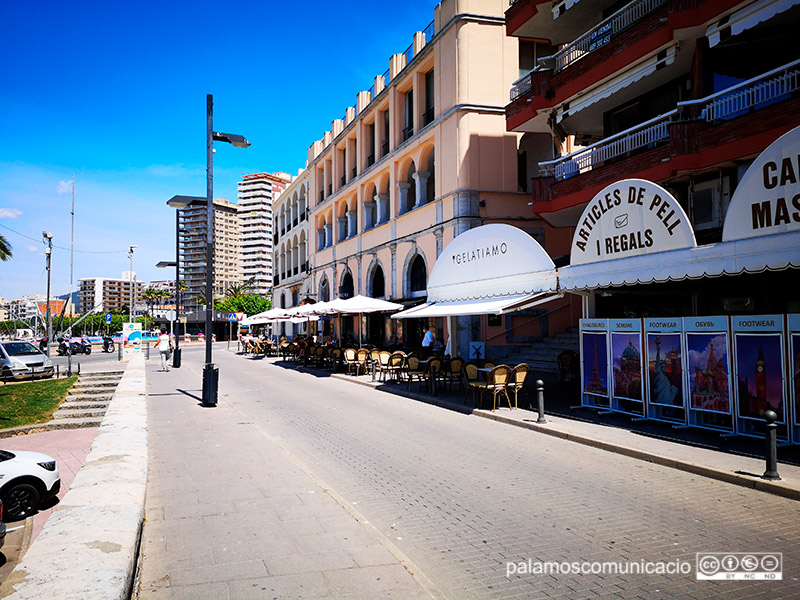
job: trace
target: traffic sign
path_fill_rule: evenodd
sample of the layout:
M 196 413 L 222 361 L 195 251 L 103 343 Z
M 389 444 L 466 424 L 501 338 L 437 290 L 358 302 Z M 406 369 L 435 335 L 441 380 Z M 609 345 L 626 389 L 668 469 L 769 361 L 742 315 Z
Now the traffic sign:
M 234 322 L 238 321 L 238 319 L 236 313 L 230 313 L 228 319 L 230 322 Z
M 110 313 L 106 313 L 105 318 L 105 319 L 107 323 L 111 323 L 112 319 L 112 314 Z

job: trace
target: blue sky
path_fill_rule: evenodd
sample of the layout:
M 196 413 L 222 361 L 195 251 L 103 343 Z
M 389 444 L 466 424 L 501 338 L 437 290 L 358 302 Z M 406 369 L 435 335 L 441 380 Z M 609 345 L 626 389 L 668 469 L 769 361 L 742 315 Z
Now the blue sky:
M 0 264 L 0 297 L 11 299 L 47 289 L 41 232 L 53 233 L 52 294 L 69 291 L 71 179 L 75 173 L 75 224 L 74 287 L 82 277 L 117 277 L 128 268 L 127 247 L 135 243 L 134 268 L 140 280 L 172 278 L 175 272 L 155 269 L 155 262 L 174 259 L 174 212 L 164 203 L 175 194 L 205 196 L 205 124 L 206 94 L 214 94 L 214 130 L 245 135 L 253 145 L 245 150 L 216 142 L 214 196 L 236 199 L 236 184 L 245 173 L 285 171 L 294 174 L 305 165 L 308 149 L 355 100 L 357 92 L 371 87 L 374 76 L 387 70 L 390 54 L 402 52 L 411 44 L 413 32 L 424 29 L 433 19 L 436 0 L 408 0 L 402 3 L 344 2 L 195 1 L 118 3 L 8 0 L 0 3 L 0 21 L 5 25 L 0 41 L 0 123 L 3 133 L 0 155 L 0 232 L 13 246 L 14 259 Z

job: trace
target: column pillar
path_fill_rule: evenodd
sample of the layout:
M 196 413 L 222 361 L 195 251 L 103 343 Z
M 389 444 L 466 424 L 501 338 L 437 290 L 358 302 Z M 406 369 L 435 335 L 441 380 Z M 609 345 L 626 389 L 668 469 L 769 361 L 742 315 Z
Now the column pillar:
M 427 184 L 430 173 L 423 171 L 418 171 L 412 175 L 416 184 L 416 195 L 414 208 L 421 206 L 427 202 Z
M 332 236 L 333 238 L 333 227 L 331 223 L 326 223 L 324 227 L 325 227 L 325 247 L 328 247 L 332 245 L 333 241 Z
M 403 214 L 409 211 L 408 202 L 408 190 L 411 186 L 411 184 L 406 182 L 397 182 L 398 196 L 398 214 Z
M 377 204 L 377 224 L 381 224 L 386 222 L 390 219 L 389 210 L 389 194 L 385 193 L 380 193 L 373 196 Z
M 347 216 L 347 237 L 352 237 L 356 235 L 357 231 L 357 210 L 348 210 L 346 214 Z
M 374 201 L 368 201 L 363 203 L 364 217 L 364 232 L 374 227 L 376 223 L 374 217 L 377 203 Z
M 337 217 L 338 231 L 338 241 L 340 242 L 344 240 L 346 236 L 347 218 L 343 216 L 341 217 Z

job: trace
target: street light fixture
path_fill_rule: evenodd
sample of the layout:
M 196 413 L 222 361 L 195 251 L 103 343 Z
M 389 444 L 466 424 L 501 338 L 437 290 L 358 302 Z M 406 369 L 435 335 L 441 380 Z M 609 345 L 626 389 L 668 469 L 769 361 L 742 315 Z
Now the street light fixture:
M 46 321 L 46 334 L 47 338 L 46 351 L 46 355 L 49 359 L 50 353 L 50 346 L 52 342 L 52 318 L 50 304 L 50 281 L 51 265 L 52 243 L 52 234 L 45 231 L 42 234 L 44 242 L 47 245 L 44 250 L 46 261 L 47 278 Z

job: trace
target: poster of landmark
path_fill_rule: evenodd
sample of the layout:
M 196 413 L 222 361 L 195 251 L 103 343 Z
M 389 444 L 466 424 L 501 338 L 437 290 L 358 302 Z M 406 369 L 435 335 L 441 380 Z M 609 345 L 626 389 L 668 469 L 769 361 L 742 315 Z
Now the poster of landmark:
M 791 341 L 792 355 L 791 353 L 792 376 L 791 383 L 795 409 L 794 415 L 794 421 L 795 425 L 800 424 L 800 333 L 793 332 L 791 336 Z
M 762 420 L 765 410 L 774 410 L 778 415 L 778 422 L 785 422 L 784 408 L 782 335 L 778 333 L 756 334 L 737 332 L 734 336 L 735 358 L 735 368 L 739 416 L 745 418 Z
M 673 407 L 683 407 L 683 366 L 680 333 L 647 332 L 646 336 L 647 344 L 647 359 L 649 391 L 649 403 Z
M 687 332 L 686 337 L 689 392 L 689 405 L 691 409 L 730 414 L 731 408 L 729 382 L 728 334 L 724 332 Z
M 608 371 L 607 336 L 605 332 L 599 333 L 587 332 L 583 331 L 582 336 L 583 360 L 582 365 L 582 386 L 585 393 L 608 397 Z
M 617 398 L 642 401 L 642 371 L 640 334 L 636 332 L 611 332 L 611 354 L 613 377 L 613 397 Z

